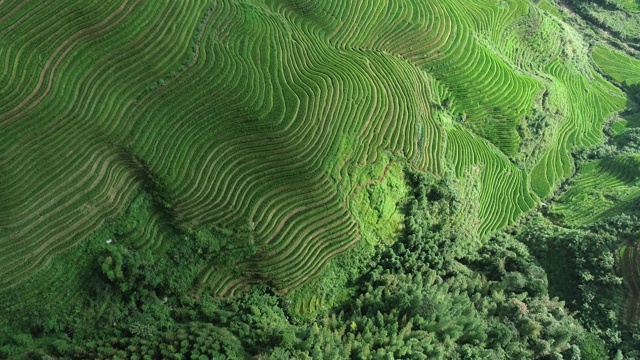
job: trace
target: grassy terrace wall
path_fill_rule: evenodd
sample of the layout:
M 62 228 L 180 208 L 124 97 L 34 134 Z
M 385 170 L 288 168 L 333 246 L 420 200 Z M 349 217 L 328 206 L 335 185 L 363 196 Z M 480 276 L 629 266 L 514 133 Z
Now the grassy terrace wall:
M 213 231 L 244 235 L 257 251 L 231 268 L 211 266 L 201 269 L 200 282 L 220 296 L 243 290 L 255 279 L 265 279 L 285 291 L 316 275 L 327 261 L 359 241 L 361 232 L 348 205 L 359 187 L 353 174 L 392 155 L 411 166 L 438 174 L 451 170 L 459 176 L 479 171 L 480 206 L 477 225 L 482 236 L 509 224 L 548 194 L 574 169 L 569 154 L 573 146 L 598 143 L 605 118 L 626 104 L 622 94 L 580 61 L 580 38 L 560 38 L 562 25 L 525 1 L 349 1 L 257 0 L 157 1 L 122 0 L 82 5 L 74 1 L 4 1 L 0 12 L 0 291 L 50 286 L 68 289 L 74 269 L 60 265 L 62 255 L 84 241 L 104 241 L 113 234 L 96 232 L 124 212 L 142 190 L 157 197 L 154 212 L 130 236 L 115 240 L 160 251 L 172 244 L 163 227 L 174 227 L 184 232 Z M 522 131 L 537 104 L 554 114 L 544 128 L 539 153 L 520 162 L 527 140 Z M 543 51 L 540 43 L 554 43 Z

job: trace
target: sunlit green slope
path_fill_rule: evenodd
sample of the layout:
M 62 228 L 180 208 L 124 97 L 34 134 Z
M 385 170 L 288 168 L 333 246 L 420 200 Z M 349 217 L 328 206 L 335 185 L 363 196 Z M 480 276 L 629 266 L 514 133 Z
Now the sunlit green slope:
M 640 197 L 640 184 L 638 180 L 639 166 L 637 151 L 640 147 L 639 132 L 638 126 L 640 118 L 637 113 L 617 118 L 611 124 L 611 143 L 604 146 L 599 151 L 601 159 L 585 162 L 577 174 L 567 184 L 568 190 L 558 199 L 558 203 L 551 212 L 572 224 L 587 224 L 606 217 L 623 213 L 630 213 L 638 208 L 638 201 Z M 640 81 L 640 62 L 622 53 L 601 45 L 593 49 L 592 58 L 598 68 L 617 82 L 628 87 L 636 86 Z
M 73 268 L 60 265 L 60 255 L 85 240 L 102 241 L 112 238 L 131 247 L 160 251 L 193 238 L 225 244 L 222 251 L 208 257 L 198 276 L 201 285 L 222 296 L 244 290 L 255 280 L 266 280 L 285 292 L 317 274 L 326 262 L 361 239 L 362 229 L 352 210 L 354 192 L 362 191 L 362 168 L 391 158 L 439 175 L 447 171 L 479 180 L 480 202 L 477 227 L 482 236 L 509 224 L 534 205 L 574 171 L 569 153 L 574 146 L 600 142 L 604 120 L 627 103 L 621 92 L 601 78 L 589 65 L 586 45 L 578 34 L 526 1 L 310 1 L 272 0 L 144 1 L 127 0 L 102 3 L 5 1 L 0 8 L 0 290 L 14 289 L 28 295 L 33 287 L 49 286 L 73 297 Z M 121 214 L 140 196 L 151 197 L 150 205 L 120 231 L 89 237 Z
M 619 52 L 603 46 L 598 46 L 593 49 L 592 56 L 594 61 L 599 68 L 604 72 L 610 75 L 612 78 L 621 83 L 627 83 L 628 85 L 632 85 L 640 83 L 640 61 Z

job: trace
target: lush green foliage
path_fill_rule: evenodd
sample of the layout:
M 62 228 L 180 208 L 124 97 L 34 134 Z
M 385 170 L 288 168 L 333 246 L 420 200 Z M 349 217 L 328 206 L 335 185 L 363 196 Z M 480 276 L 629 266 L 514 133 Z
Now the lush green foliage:
M 637 329 L 633 323 L 637 302 L 615 273 L 618 256 L 635 262 L 635 251 L 617 250 L 635 230 L 632 219 L 612 216 L 636 212 L 640 192 L 637 174 L 640 145 L 639 118 L 631 113 L 640 95 L 633 46 L 638 47 L 638 12 L 631 0 L 570 1 L 572 8 L 610 33 L 583 32 L 563 21 L 571 18 L 550 0 L 415 1 L 199 0 L 166 2 L 127 0 L 101 2 L 0 0 L 0 357 L 150 358 L 439 358 L 600 358 L 606 355 L 635 356 Z M 516 226 L 521 215 L 536 208 L 543 199 L 548 222 L 537 219 Z M 610 117 L 627 106 L 626 116 L 613 122 L 606 142 L 602 130 Z M 602 46 L 601 35 L 627 54 Z M 631 289 L 636 278 L 627 271 L 623 282 Z M 548 295 L 545 273 L 536 260 L 553 276 Z M 499 232 L 511 225 L 513 234 Z
M 598 46 L 593 50 L 592 55 L 593 59 L 599 68 L 604 72 L 620 83 L 624 83 L 629 86 L 632 86 L 640 83 L 640 61 L 630 57 L 622 53 L 615 51 L 603 46 Z

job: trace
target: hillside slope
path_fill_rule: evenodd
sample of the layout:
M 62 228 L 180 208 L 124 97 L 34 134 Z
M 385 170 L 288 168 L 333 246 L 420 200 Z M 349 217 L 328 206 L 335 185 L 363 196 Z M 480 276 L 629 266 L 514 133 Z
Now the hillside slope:
M 215 249 L 203 254 L 196 285 L 220 296 L 238 294 L 257 281 L 266 281 L 284 293 L 317 275 L 328 261 L 361 240 L 361 220 L 354 216 L 355 194 L 384 174 L 364 170 L 396 161 L 435 174 L 449 173 L 478 182 L 479 200 L 477 231 L 481 238 L 514 222 L 573 173 L 572 148 L 600 143 L 605 119 L 626 106 L 626 96 L 592 69 L 582 37 L 558 19 L 524 0 L 473 2 L 453 0 L 396 2 L 276 0 L 149 2 L 126 0 L 104 3 L 4 1 L 0 10 L 0 300 L 8 305 L 17 292 L 25 300 L 6 309 L 15 314 L 37 302 L 63 303 L 78 292 L 76 281 L 91 281 L 80 273 L 82 266 L 70 266 L 64 254 L 86 241 L 104 242 L 110 239 L 133 248 L 163 253 L 185 241 L 203 241 Z M 51 288 L 43 298 L 37 291 Z

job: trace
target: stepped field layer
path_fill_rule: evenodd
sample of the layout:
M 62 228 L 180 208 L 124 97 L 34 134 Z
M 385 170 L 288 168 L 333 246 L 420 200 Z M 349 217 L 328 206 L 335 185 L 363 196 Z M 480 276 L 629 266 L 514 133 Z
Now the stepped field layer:
M 639 138 L 640 130 L 638 126 L 639 114 L 630 114 L 614 119 L 611 124 L 611 139 L 609 151 L 615 151 L 601 159 L 584 163 L 576 174 L 567 184 L 567 190 L 558 200 L 557 204 L 551 211 L 554 215 L 562 217 L 568 223 L 585 225 L 606 217 L 635 211 L 640 197 L 640 188 L 637 176 L 640 162 L 636 152 L 640 144 Z M 640 61 L 604 46 L 598 45 L 592 50 L 592 58 L 598 68 L 615 81 L 628 87 L 640 84 Z
M 594 161 L 583 165 L 576 177 L 569 182 L 569 190 L 558 199 L 558 204 L 553 208 L 553 213 L 562 217 L 566 222 L 574 224 L 588 224 L 602 218 L 635 210 L 640 198 L 640 191 L 638 175 L 640 168 L 640 157 L 636 155 L 621 155 L 614 158 Z
M 592 53 L 592 57 L 597 66 L 604 72 L 620 83 L 625 83 L 628 85 L 633 85 L 640 84 L 640 61 L 630 57 L 620 52 L 616 51 L 604 46 L 596 46 Z
M 198 276 L 202 286 L 221 296 L 238 293 L 255 281 L 267 281 L 285 292 L 317 274 L 327 261 L 354 245 L 363 234 L 350 208 L 361 169 L 391 157 L 409 166 L 437 174 L 451 171 L 460 177 L 477 178 L 480 202 L 476 226 L 482 236 L 513 222 L 573 172 L 571 148 L 599 143 L 605 119 L 625 106 L 625 96 L 591 69 L 581 37 L 556 18 L 526 1 L 458 0 L 419 1 L 197 0 L 179 2 L 127 0 L 100 2 L 0 1 L 0 294 L 3 304 L 17 293 L 28 301 L 45 301 L 38 289 L 46 288 L 54 299 L 74 297 L 73 269 L 65 255 L 84 241 L 104 241 L 112 237 L 128 246 L 163 251 L 193 235 L 250 248 L 229 264 L 212 257 Z M 140 197 L 151 198 L 139 218 L 119 234 L 104 232 L 105 226 L 125 214 Z

